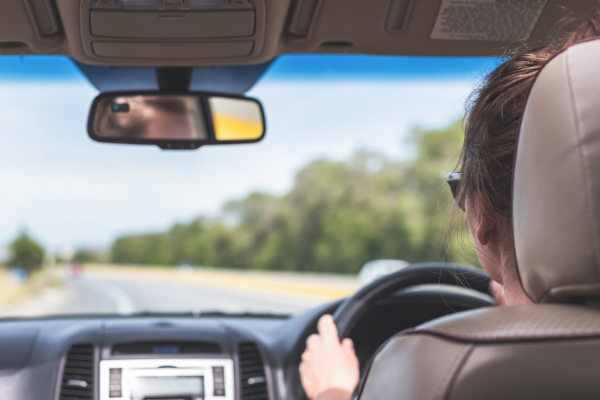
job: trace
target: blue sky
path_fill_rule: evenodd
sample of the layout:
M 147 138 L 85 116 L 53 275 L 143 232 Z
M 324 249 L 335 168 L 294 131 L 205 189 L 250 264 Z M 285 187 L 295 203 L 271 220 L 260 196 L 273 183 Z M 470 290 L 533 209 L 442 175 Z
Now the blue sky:
M 473 77 L 479 75 L 497 63 L 498 59 L 483 58 L 413 57 L 379 56 L 349 55 L 288 55 L 277 59 L 264 78 L 268 80 L 337 80 L 368 80 L 372 81 L 391 80 L 423 79 L 439 81 Z
M 419 79 L 450 80 L 476 76 L 497 63 L 497 59 L 468 57 L 462 58 L 374 56 L 352 55 L 287 55 L 276 60 L 262 79 L 266 81 L 311 80 L 394 80 Z M 0 82 L 14 81 L 63 82 L 67 81 L 78 82 L 87 80 L 69 58 L 62 56 L 2 56 L 0 60 Z
M 0 246 L 4 245 L 24 228 L 53 251 L 68 247 L 108 247 L 117 235 L 158 231 L 168 228 L 173 222 L 185 222 L 199 215 L 216 215 L 225 201 L 238 198 L 256 190 L 282 194 L 292 186 L 295 172 L 316 158 L 347 159 L 358 149 L 378 151 L 396 159 L 411 157 L 408 135 L 413 127 L 440 128 L 460 118 L 464 111 L 464 102 L 476 83 L 499 61 L 491 59 L 408 58 L 404 57 L 362 56 L 293 55 L 278 59 L 248 94 L 261 100 L 266 110 L 268 129 L 265 141 L 250 145 L 205 147 L 196 152 L 167 152 L 158 148 L 94 143 L 88 138 L 85 127 L 89 106 L 97 92 L 69 59 L 56 56 L 0 57 L 0 225 Z

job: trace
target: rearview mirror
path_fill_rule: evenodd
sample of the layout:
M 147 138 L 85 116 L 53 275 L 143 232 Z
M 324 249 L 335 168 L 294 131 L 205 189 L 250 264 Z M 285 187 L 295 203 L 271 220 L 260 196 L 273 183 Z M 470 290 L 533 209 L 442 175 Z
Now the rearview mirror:
M 156 145 L 164 149 L 196 149 L 204 145 L 251 143 L 261 141 L 265 134 L 265 121 L 262 106 L 258 100 L 242 96 L 218 94 L 202 92 L 174 92 L 144 91 L 130 92 L 108 92 L 100 94 L 93 102 L 90 110 L 88 122 L 88 135 L 97 142 Z

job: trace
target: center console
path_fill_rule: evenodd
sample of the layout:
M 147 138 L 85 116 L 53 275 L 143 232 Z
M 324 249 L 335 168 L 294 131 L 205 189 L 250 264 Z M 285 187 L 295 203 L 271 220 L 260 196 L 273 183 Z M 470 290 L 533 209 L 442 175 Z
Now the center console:
M 230 400 L 234 400 L 234 378 L 233 363 L 232 359 L 216 358 L 158 358 L 156 359 L 133 359 L 101 360 L 99 367 L 99 383 L 100 393 L 99 400 Z

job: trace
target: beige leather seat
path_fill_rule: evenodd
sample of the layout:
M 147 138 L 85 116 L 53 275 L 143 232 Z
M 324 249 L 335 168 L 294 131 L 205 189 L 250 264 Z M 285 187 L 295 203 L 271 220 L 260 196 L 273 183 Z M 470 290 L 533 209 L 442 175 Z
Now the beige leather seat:
M 600 399 L 600 38 L 571 46 L 551 60 L 538 75 L 528 99 L 520 131 L 514 177 L 513 208 L 515 244 L 518 268 L 525 291 L 536 304 L 532 305 L 483 309 L 456 314 L 433 321 L 396 336 L 380 349 L 369 369 L 360 396 L 361 400 L 420 399 L 488 399 Z

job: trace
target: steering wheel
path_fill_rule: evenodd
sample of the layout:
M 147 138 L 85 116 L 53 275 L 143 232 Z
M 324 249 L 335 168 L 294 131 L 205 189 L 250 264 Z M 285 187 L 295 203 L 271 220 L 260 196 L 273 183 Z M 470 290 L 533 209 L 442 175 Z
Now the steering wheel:
M 475 290 L 489 295 L 489 284 L 491 279 L 483 270 L 449 263 L 418 263 L 378 279 L 361 289 L 351 297 L 344 300 L 336 310 L 333 315 L 338 331 L 340 339 L 347 337 L 355 325 L 374 303 L 396 291 L 416 285 L 431 284 L 445 284 L 463 287 Z

